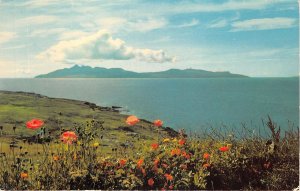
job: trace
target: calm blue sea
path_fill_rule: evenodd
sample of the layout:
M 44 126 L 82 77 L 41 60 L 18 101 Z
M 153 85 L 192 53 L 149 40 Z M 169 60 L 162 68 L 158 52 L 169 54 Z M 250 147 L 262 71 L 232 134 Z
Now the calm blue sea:
M 152 120 L 159 118 L 163 120 L 165 124 L 176 129 L 183 128 L 194 131 L 198 131 L 209 126 L 219 126 L 222 124 L 234 128 L 240 128 L 242 123 L 253 128 L 257 128 L 262 125 L 262 119 L 270 115 L 274 121 L 284 129 L 293 123 L 298 127 L 299 121 L 299 85 L 298 78 L 243 78 L 239 79 L 0 79 L 0 90 L 21 91 L 32 92 L 41 94 L 52 97 L 83 100 L 95 103 L 102 106 L 121 106 L 129 110 L 129 113 L 145 119 Z

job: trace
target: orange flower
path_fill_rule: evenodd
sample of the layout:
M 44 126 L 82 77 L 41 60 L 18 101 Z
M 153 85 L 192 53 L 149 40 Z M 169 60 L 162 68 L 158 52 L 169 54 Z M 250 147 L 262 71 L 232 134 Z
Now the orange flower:
M 137 167 L 139 168 L 143 165 L 144 159 L 139 159 L 137 163 Z
M 126 119 L 126 122 L 127 124 L 132 126 L 139 122 L 139 119 L 135 116 L 132 115 L 130 116 Z
M 53 160 L 56 161 L 60 160 L 59 159 L 59 156 L 53 156 Z
M 146 170 L 143 168 L 141 168 L 141 173 L 142 171 L 143 176 L 146 176 Z
M 61 139 L 64 143 L 68 144 L 72 144 L 73 142 L 77 141 L 77 137 L 78 138 L 76 134 L 74 133 L 76 132 L 71 131 L 67 131 L 65 132 L 61 135 Z
M 153 122 L 154 126 L 159 127 L 161 127 L 163 125 L 163 121 L 162 121 L 158 119 Z
M 35 130 L 36 129 L 41 128 L 39 127 L 43 126 L 44 122 L 42 120 L 38 119 L 33 119 L 27 122 L 26 123 L 27 128 Z
M 218 149 L 222 152 L 227 152 L 229 149 L 229 147 L 225 146 L 221 147 Z
M 204 153 L 203 156 L 204 159 L 209 159 L 210 158 L 210 154 L 208 153 Z
M 180 149 L 175 149 L 171 150 L 171 156 L 177 155 L 178 157 L 180 155 L 181 151 Z
M 149 178 L 151 179 L 148 179 L 148 185 L 152 187 L 154 185 L 154 181 L 153 178 Z
M 165 173 L 167 174 L 163 175 L 167 178 L 165 179 L 172 181 L 173 180 L 173 176 L 169 174 Z
M 185 139 L 181 139 L 178 141 L 179 145 L 183 145 L 187 142 L 186 141 Z
M 21 174 L 20 175 L 22 179 L 27 179 L 29 176 L 27 172 L 21 172 Z
M 157 166 L 160 160 L 159 158 L 158 158 L 154 160 L 154 165 Z
M 122 168 L 125 164 L 126 164 L 127 160 L 123 159 L 120 159 L 119 163 Z
M 183 151 L 182 154 L 182 156 L 186 158 L 186 159 L 190 159 L 190 155 Z
M 206 168 L 210 167 L 210 164 L 206 163 L 204 165 L 203 163 L 203 168 Z
M 154 150 L 158 149 L 159 145 L 158 143 L 154 143 L 152 144 L 151 145 L 152 149 Z

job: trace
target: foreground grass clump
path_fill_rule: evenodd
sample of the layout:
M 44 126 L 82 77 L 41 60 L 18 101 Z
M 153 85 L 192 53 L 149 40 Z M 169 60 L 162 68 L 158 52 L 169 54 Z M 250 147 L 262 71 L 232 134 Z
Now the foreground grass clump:
M 46 132 L 36 139 L 36 142 L 30 144 L 26 142 L 21 145 L 11 142 L 9 150 L 0 153 L 0 189 L 7 189 L 131 189 L 164 189 L 168 190 L 225 189 L 291 189 L 297 187 L 299 183 L 299 132 L 292 131 L 286 133 L 284 137 L 280 137 L 280 129 L 277 129 L 273 122 L 269 119 L 268 126 L 271 131 L 271 138 L 267 139 L 259 137 L 243 138 L 238 139 L 231 135 L 220 138 L 209 136 L 203 138 L 187 137 L 184 132 L 180 132 L 177 137 L 161 136 L 159 129 L 162 125 L 162 121 L 156 120 L 152 127 L 156 137 L 150 141 L 139 140 L 140 145 L 131 144 L 131 140 L 127 140 L 123 147 L 113 148 L 109 151 L 103 149 L 101 142 L 102 137 L 101 132 L 102 123 L 92 120 L 81 126 L 77 126 L 61 132 L 61 136 L 52 135 Z M 36 119 L 27 124 L 27 128 L 34 129 L 41 128 L 46 130 L 47 126 L 43 127 L 43 121 Z M 127 118 L 126 123 L 133 128 L 139 128 L 135 125 L 140 122 L 138 118 L 131 116 Z M 52 141 L 46 141 L 50 137 Z

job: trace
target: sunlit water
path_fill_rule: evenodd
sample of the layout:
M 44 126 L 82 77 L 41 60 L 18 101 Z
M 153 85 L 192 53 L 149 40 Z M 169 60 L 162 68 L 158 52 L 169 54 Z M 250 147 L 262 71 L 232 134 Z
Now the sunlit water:
M 220 124 L 225 124 L 231 128 L 240 128 L 242 122 L 255 129 L 262 125 L 262 119 L 270 115 L 274 121 L 284 129 L 288 128 L 288 124 L 294 123 L 298 127 L 299 119 L 299 87 L 298 78 L 243 78 L 239 79 L 0 79 L 0 90 L 20 91 L 33 92 L 52 97 L 83 100 L 95 103 L 102 106 L 121 106 L 129 110 L 129 114 L 134 114 L 141 118 L 152 120 L 159 118 L 163 120 L 165 124 L 176 129 L 183 128 L 193 131 L 198 131 L 210 126 L 220 126 Z

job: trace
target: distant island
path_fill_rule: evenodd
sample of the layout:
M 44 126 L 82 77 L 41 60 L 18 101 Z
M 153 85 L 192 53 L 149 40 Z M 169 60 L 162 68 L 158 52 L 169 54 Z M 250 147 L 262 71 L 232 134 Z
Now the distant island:
M 60 69 L 49 73 L 36 76 L 36 78 L 244 78 L 249 76 L 237 74 L 233 74 L 227 71 L 223 72 L 214 72 L 202 70 L 194 69 L 186 69 L 182 70 L 178 69 L 170 69 L 165 71 L 157 72 L 146 72 L 140 73 L 131 71 L 127 71 L 123 69 L 119 68 L 113 68 L 107 69 L 107 68 L 84 66 L 74 65 L 73 67 L 69 68 Z

